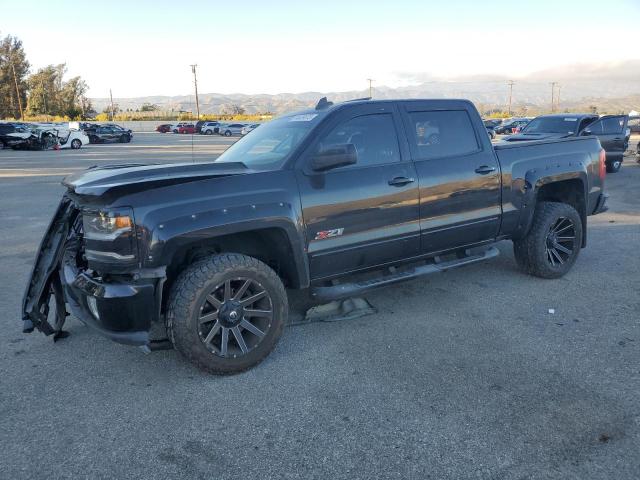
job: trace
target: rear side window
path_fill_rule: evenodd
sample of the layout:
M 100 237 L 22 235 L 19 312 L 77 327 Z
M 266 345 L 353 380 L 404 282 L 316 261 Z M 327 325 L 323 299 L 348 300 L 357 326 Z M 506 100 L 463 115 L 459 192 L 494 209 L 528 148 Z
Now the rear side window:
M 592 133 L 596 135 L 601 134 L 605 135 L 608 134 L 621 134 L 624 123 L 624 117 L 613 117 L 611 118 L 605 118 L 595 122 L 588 128 Z
M 397 137 L 392 114 L 375 114 L 356 117 L 339 124 L 330 131 L 320 142 L 318 150 L 329 148 L 333 145 L 354 144 L 358 155 L 357 166 L 365 166 L 399 162 L 400 157 Z
M 408 134 L 415 160 L 421 160 L 449 156 L 463 155 L 478 151 L 479 147 L 473 126 L 467 112 L 462 110 L 450 111 L 431 111 L 409 112 L 410 126 Z

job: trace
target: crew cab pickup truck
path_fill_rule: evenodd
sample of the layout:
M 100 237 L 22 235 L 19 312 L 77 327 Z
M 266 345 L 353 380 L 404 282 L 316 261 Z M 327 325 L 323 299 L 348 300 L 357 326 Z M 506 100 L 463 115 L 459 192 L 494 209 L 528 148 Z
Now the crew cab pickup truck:
M 211 373 L 234 373 L 252 367 L 268 355 L 280 337 L 288 315 L 287 289 L 305 289 L 317 303 L 361 294 L 371 289 L 489 259 L 499 252 L 491 243 L 505 239 L 513 240 L 516 262 L 528 274 L 551 279 L 565 275 L 586 243 L 587 216 L 606 210 L 604 150 L 595 136 L 492 145 L 475 107 L 466 100 L 356 101 L 334 104 L 323 98 L 314 109 L 287 115 L 265 124 L 233 145 L 214 162 L 189 164 L 119 165 L 92 168 L 65 178 L 67 189 L 43 238 L 23 300 L 24 332 L 37 330 L 59 336 L 67 311 L 116 342 L 148 347 L 152 325 L 163 324 L 174 347 L 195 364 Z M 50 303 L 57 309 L 48 320 Z
M 623 162 L 624 154 L 628 147 L 630 131 L 627 127 L 628 115 L 606 115 L 561 113 L 557 114 L 539 116 L 529 122 L 520 133 L 506 138 L 505 140 L 510 142 L 572 137 L 577 136 L 597 136 L 606 153 L 605 163 L 607 172 L 612 173 L 618 172 Z

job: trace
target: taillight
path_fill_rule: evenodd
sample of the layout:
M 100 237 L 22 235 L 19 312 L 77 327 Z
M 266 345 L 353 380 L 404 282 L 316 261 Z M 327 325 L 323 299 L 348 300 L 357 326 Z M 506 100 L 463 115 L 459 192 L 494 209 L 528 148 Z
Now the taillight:
M 599 176 L 601 180 L 604 180 L 606 175 L 606 166 L 605 162 L 606 158 L 606 153 L 604 149 L 601 149 L 599 157 Z

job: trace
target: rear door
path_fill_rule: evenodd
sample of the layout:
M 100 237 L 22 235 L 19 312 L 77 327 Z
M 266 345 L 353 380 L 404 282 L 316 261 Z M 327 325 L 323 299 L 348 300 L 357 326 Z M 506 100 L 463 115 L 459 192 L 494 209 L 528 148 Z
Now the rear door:
M 484 134 L 484 128 L 476 112 L 462 108 L 451 109 L 431 108 L 430 101 L 404 103 L 403 117 L 411 151 L 416 167 L 420 184 L 420 220 L 422 253 L 433 253 L 454 248 L 468 246 L 495 239 L 499 230 L 501 214 L 500 180 L 500 168 L 488 136 Z
M 401 125 L 397 110 L 393 103 L 379 105 L 359 105 L 337 112 L 328 124 L 321 127 L 316 140 L 303 154 L 297 174 L 305 225 L 311 277 L 315 280 L 419 255 L 419 210 L 418 185 L 415 168 L 409 157 L 405 138 L 398 135 Z M 355 145 L 358 156 L 357 164 L 338 168 L 322 173 L 309 170 L 310 160 L 316 152 L 332 145 L 348 143 Z
M 624 153 L 628 146 L 628 139 L 626 136 L 626 130 L 628 119 L 628 115 L 607 115 L 600 118 L 589 125 L 582 133 L 584 135 L 594 135 L 598 137 L 603 148 L 605 149 L 607 162 L 612 163 L 618 161 L 622 161 Z

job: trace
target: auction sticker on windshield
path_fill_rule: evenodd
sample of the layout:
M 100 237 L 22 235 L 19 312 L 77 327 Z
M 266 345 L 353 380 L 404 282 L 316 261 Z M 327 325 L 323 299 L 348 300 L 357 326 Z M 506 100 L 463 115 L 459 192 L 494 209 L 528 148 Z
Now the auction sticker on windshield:
M 317 115 L 318 114 L 300 114 L 294 116 L 289 119 L 290 122 L 299 122 L 297 121 L 305 122 L 313 120 Z

